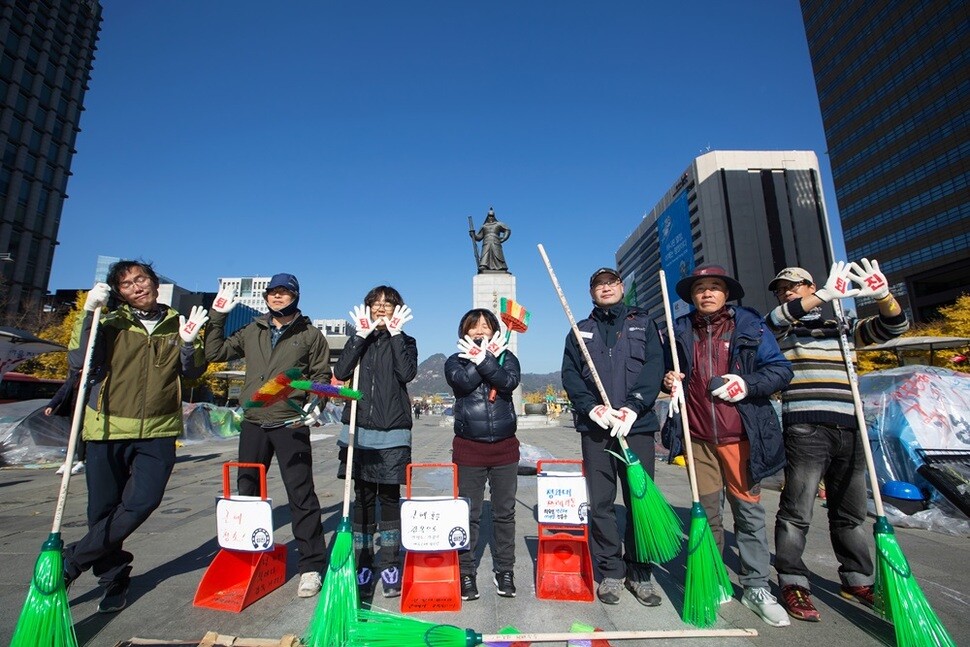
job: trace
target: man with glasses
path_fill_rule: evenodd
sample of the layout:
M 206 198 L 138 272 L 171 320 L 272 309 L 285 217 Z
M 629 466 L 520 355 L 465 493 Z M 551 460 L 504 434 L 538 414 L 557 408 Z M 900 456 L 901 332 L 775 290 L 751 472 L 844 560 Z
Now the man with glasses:
M 636 560 L 630 488 L 619 460 L 606 450 L 622 454 L 616 436 L 624 437 L 652 479 L 655 459 L 654 436 L 660 427 L 652 408 L 660 389 L 664 365 L 657 327 L 644 310 L 624 303 L 624 285 L 616 269 L 600 268 L 591 275 L 589 285 L 594 307 L 589 317 L 577 324 L 613 408 L 605 406 L 573 333 L 567 335 L 562 366 L 562 382 L 572 404 L 575 428 L 580 433 L 584 467 L 590 498 L 591 553 L 602 578 L 596 594 L 603 604 L 617 605 L 624 585 L 642 605 L 653 607 L 662 604 L 651 580 L 651 565 Z M 618 476 L 626 509 L 625 536 L 621 542 L 614 506 Z
M 767 286 L 780 303 L 765 319 L 767 326 L 773 331 L 786 358 L 791 362 L 795 377 L 781 395 L 787 467 L 775 529 L 776 563 L 783 604 L 791 617 L 807 621 L 820 621 L 820 614 L 811 601 L 807 567 L 802 558 L 819 482 L 823 480 L 827 495 L 830 538 L 840 566 L 841 596 L 871 607 L 873 603 L 873 567 L 863 526 L 868 511 L 864 458 L 848 376 L 839 342 L 839 322 L 822 318 L 821 308 L 826 302 L 853 296 L 874 298 L 880 314 L 862 320 L 852 319 L 844 322 L 848 337 L 857 347 L 889 341 L 907 330 L 909 325 L 876 261 L 861 260 L 859 264 L 835 263 L 824 286 L 817 289 L 809 272 L 799 267 L 783 268 Z
M 100 613 L 118 612 L 126 606 L 133 555 L 123 549 L 123 543 L 150 515 L 160 503 L 175 462 L 175 440 L 183 429 L 180 378 L 197 379 L 207 367 L 198 334 L 208 317 L 205 308 L 193 307 L 188 320 L 170 307 L 157 302 L 159 279 L 150 264 L 123 259 L 110 266 L 106 283 L 97 283 L 87 295 L 84 316 L 78 320 L 69 357 L 71 371 L 80 374 L 96 308 L 105 307 L 112 292 L 123 302 L 115 311 L 103 314 L 97 332 L 88 382 L 83 422 L 83 439 L 87 441 L 85 474 L 88 493 L 88 532 L 81 540 L 66 547 L 64 558 L 65 583 L 69 584 L 90 567 L 105 590 L 98 607 Z
M 286 370 L 298 368 L 305 379 L 326 383 L 330 381 L 329 347 L 325 337 L 298 308 L 300 288 L 297 278 L 291 274 L 282 273 L 272 276 L 264 294 L 269 311 L 226 338 L 224 332 L 225 320 L 238 301 L 231 286 L 221 289 L 213 303 L 212 319 L 205 341 L 206 355 L 210 362 L 218 362 L 246 358 L 246 372 L 240 402 L 246 402 L 264 384 Z M 268 469 L 275 453 L 288 499 L 293 533 L 300 556 L 298 567 L 300 576 L 297 593 L 299 597 L 312 597 L 320 591 L 322 584 L 321 571 L 326 561 L 320 507 L 313 480 L 311 446 L 307 422 L 317 421 L 315 402 L 304 402 L 305 394 L 295 391 L 288 399 L 265 407 L 252 407 L 245 410 L 239 441 L 239 462 L 262 463 Z M 258 471 L 254 469 L 239 469 L 238 494 L 251 496 L 259 493 Z M 298 414 L 306 406 L 306 415 Z

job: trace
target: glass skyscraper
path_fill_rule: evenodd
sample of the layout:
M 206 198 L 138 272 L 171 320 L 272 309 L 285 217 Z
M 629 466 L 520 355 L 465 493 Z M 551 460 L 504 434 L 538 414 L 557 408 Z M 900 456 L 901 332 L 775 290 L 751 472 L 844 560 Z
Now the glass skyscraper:
M 101 20 L 101 8 L 98 0 L 4 0 L 0 5 L 0 42 L 3 48 L 0 58 L 0 148 L 3 152 L 0 176 L 0 308 L 7 312 L 16 312 L 26 307 L 40 307 L 47 290 L 60 221 L 84 96 L 88 86 Z
M 932 318 L 937 308 L 953 302 L 962 292 L 970 291 L 970 94 L 970 5 L 964 0 L 801 0 L 801 8 L 813 67 L 848 258 L 877 258 L 902 306 L 918 321 Z M 872 314 L 876 310 L 871 301 L 857 300 L 860 314 Z

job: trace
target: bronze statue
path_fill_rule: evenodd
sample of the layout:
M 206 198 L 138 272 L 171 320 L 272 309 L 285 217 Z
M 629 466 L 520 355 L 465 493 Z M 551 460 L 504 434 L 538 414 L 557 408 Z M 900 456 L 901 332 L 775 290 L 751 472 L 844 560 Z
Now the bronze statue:
M 502 245 L 511 236 L 511 229 L 504 223 L 496 219 L 494 210 L 490 208 L 483 224 L 476 234 L 470 215 L 469 219 L 469 234 L 472 239 L 474 252 L 479 273 L 508 273 L 508 267 L 504 257 Z M 480 254 L 476 242 L 482 242 Z

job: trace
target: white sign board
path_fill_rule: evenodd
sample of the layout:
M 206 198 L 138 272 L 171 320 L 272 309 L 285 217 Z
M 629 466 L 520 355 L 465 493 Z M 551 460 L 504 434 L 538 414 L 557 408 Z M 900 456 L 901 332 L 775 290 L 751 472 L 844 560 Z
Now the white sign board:
M 220 548 L 250 552 L 259 552 L 272 550 L 274 545 L 273 536 L 272 507 L 271 499 L 238 495 L 228 498 L 217 498 L 217 537 Z
M 582 525 L 586 524 L 588 519 L 588 499 L 585 477 L 575 472 L 544 472 L 537 474 L 538 506 L 538 522 L 551 524 Z
M 401 519 L 402 544 L 406 550 L 428 552 L 467 549 L 469 541 L 469 502 L 466 498 L 438 497 L 402 499 Z

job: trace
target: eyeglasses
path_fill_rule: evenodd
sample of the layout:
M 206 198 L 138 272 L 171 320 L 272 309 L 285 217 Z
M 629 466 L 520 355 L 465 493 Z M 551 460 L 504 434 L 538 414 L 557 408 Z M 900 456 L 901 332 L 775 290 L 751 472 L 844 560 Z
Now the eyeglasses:
M 800 286 L 809 285 L 809 283 L 803 281 L 798 283 L 790 284 L 786 286 L 780 286 L 776 288 L 773 292 L 776 297 L 783 297 L 789 292 L 793 292 L 797 290 Z
M 134 286 L 143 287 L 151 281 L 149 276 L 143 274 L 137 276 L 132 279 L 118 283 L 118 289 L 121 291 L 130 291 Z
M 620 284 L 622 280 L 614 278 L 614 279 L 597 283 L 592 287 L 595 291 L 604 287 L 614 287 Z
M 396 306 L 396 304 L 389 302 L 377 302 L 370 304 L 371 311 L 378 310 L 393 310 Z

